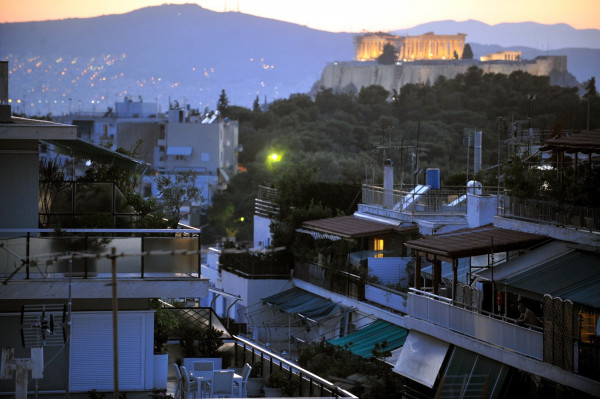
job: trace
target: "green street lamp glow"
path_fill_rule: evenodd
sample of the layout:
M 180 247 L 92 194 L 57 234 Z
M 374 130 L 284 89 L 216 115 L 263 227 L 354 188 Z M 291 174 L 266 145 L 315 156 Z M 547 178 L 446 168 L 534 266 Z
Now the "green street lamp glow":
M 278 162 L 282 159 L 281 158 L 278 154 L 274 153 L 270 155 L 270 160 L 274 162 Z

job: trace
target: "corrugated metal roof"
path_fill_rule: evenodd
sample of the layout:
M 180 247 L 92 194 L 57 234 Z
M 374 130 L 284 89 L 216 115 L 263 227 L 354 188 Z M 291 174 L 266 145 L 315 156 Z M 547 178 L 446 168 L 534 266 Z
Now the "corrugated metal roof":
M 376 344 L 382 345 L 385 341 L 385 347 L 379 350 L 387 350 L 391 351 L 400 347 L 405 343 L 408 334 L 408 330 L 396 325 L 380 319 L 364 327 L 353 333 L 346 336 L 333 339 L 327 341 L 328 343 L 345 348 L 357 355 L 367 358 L 371 357 Z
M 495 227 L 491 225 L 486 225 L 480 227 L 456 230 L 452 232 L 423 238 L 406 242 L 405 246 L 416 250 L 449 258 L 454 259 L 470 256 L 484 255 L 492 252 L 492 240 L 493 242 L 493 252 L 502 252 L 529 248 L 550 239 L 545 236 L 505 229 Z
M 546 294 L 563 299 L 567 299 L 576 304 L 580 304 L 600 309 L 600 254 L 581 250 L 575 250 L 556 258 L 548 261 L 534 268 L 520 273 L 505 280 L 503 284 L 513 288 L 542 297 Z
M 418 227 L 415 225 L 401 227 L 376 222 L 355 217 L 351 215 L 339 217 L 307 221 L 302 224 L 302 229 L 307 230 L 311 230 L 326 234 L 338 236 L 342 238 L 356 238 L 381 234 L 387 234 L 397 232 L 406 232 L 417 231 Z

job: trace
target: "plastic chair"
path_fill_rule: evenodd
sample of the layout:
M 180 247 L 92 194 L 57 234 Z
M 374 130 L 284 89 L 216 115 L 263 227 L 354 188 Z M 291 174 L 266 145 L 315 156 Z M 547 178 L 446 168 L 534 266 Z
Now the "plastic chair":
M 213 379 L 211 385 L 211 397 L 226 397 L 230 398 L 233 397 L 233 382 L 234 370 L 218 370 L 213 372 Z
M 180 366 L 180 371 L 182 378 L 183 384 L 183 393 L 184 393 L 183 397 L 186 399 L 191 397 L 196 398 L 196 394 L 198 389 L 198 385 L 196 380 L 190 380 L 190 376 L 187 370 L 184 366 Z
M 214 363 L 211 361 L 197 361 L 193 363 L 193 373 L 194 377 L 202 377 L 206 380 L 201 380 L 202 396 L 204 396 L 204 392 L 210 391 L 210 383 L 213 377 Z
M 245 363 L 242 369 L 241 374 L 243 378 L 241 382 L 241 390 L 243 398 L 248 396 L 247 391 L 247 382 L 252 369 L 252 367 L 247 363 Z M 234 388 L 238 390 L 239 390 L 238 382 L 234 380 Z
M 175 391 L 174 395 L 175 399 L 181 399 L 183 390 L 183 381 L 182 377 L 181 372 L 178 365 L 174 363 L 170 366 L 175 370 L 176 380 L 176 384 Z

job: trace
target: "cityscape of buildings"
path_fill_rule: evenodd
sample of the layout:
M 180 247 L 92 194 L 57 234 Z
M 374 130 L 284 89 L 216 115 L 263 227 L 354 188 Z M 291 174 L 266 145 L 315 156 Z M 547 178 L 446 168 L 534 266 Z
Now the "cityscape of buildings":
M 427 169 L 425 184 L 397 187 L 392 160 L 384 160 L 382 185 L 364 182 L 357 211 L 351 215 L 305 221 L 296 232 L 304 237 L 291 266 L 277 257 L 284 249 L 273 247 L 272 225 L 279 215 L 277 189 L 265 186 L 256 187 L 253 244 L 246 249 L 202 241 L 201 213 L 211 204 L 214 194 L 226 190 L 230 180 L 239 170 L 239 124 L 213 111 L 199 111 L 173 101 L 163 113 L 157 103 L 123 94 L 104 112 L 92 115 L 73 109 L 53 122 L 14 116 L 20 105 L 8 103 L 9 72 L 25 66 L 0 63 L 0 209 L 0 316 L 2 356 L 0 396 L 24 398 L 33 393 L 47 398 L 87 395 L 89 391 L 143 393 L 166 389 L 177 378 L 171 364 L 190 367 L 195 358 L 219 357 L 220 368 L 259 364 L 265 380 L 278 368 L 298 383 L 292 396 L 351 397 L 356 380 L 334 381 L 313 374 L 297 364 L 300 348 L 314 342 L 340 347 L 364 358 L 377 357 L 402 379 L 403 398 L 600 397 L 600 208 L 574 207 L 512 196 L 507 190 L 470 181 L 461 189 L 442 187 L 438 169 Z M 141 181 L 142 197 L 159 197 L 153 178 L 191 172 L 204 200 L 185 204 L 178 229 L 146 227 L 136 224 L 143 216 L 121 205 L 123 194 L 114 182 L 85 181 L 75 184 L 58 177 L 48 186 L 40 177 L 40 161 L 72 163 L 72 178 L 81 172 L 74 158 L 93 163 L 102 161 L 142 175 L 150 168 L 156 174 Z M 539 151 L 556 160 L 557 173 L 598 169 L 600 131 L 595 129 L 544 139 L 523 128 L 509 143 L 513 155 Z M 408 59 L 444 59 L 463 52 L 464 34 L 454 37 L 419 37 L 419 42 L 380 34 L 373 48 L 392 41 Z M 98 70 L 119 61 L 109 56 L 95 66 L 58 68 L 74 85 L 84 79 L 94 86 Z M 200 355 L 205 330 L 216 328 L 229 351 Z M 159 311 L 172 313 L 180 323 L 157 347 Z M 377 57 L 366 37 L 358 44 L 363 58 Z M 141 141 L 137 158 L 114 151 L 118 148 L 133 148 Z M 520 53 L 505 53 L 491 60 L 520 61 Z M 475 149 L 475 170 L 481 166 L 481 147 Z M 77 226 L 82 221 L 97 221 L 102 227 Z M 159 79 L 138 84 L 161 84 Z

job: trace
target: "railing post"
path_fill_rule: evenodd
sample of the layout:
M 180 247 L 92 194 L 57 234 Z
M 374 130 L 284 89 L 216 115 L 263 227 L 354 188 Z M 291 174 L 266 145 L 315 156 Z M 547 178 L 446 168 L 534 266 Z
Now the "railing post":
M 145 258 L 144 254 L 145 248 L 145 238 L 143 235 L 140 237 L 141 241 L 141 278 L 144 278 L 145 270 Z
M 30 267 L 29 269 L 30 263 L 30 258 L 29 260 L 30 254 L 30 232 L 27 232 L 26 243 L 26 261 L 25 259 L 26 265 L 26 279 L 29 279 L 30 277 Z

